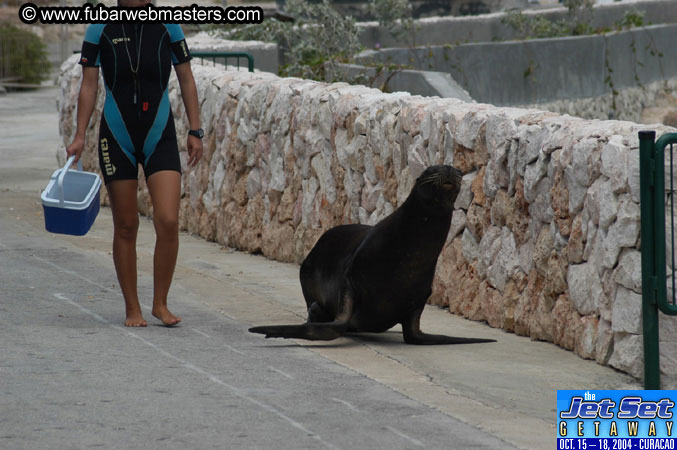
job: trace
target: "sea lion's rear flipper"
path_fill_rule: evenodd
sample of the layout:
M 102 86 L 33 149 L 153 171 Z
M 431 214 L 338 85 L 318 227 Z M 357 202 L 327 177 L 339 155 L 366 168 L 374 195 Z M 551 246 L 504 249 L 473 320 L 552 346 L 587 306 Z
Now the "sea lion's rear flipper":
M 253 333 L 265 334 L 265 338 L 296 338 L 310 340 L 332 340 L 342 336 L 346 328 L 345 324 L 336 324 L 334 321 L 329 323 L 307 323 L 299 325 L 282 325 L 262 326 L 250 328 L 249 331 Z
M 262 326 L 250 328 L 249 331 L 253 333 L 265 334 L 266 338 L 295 338 L 311 340 L 333 340 L 343 335 L 348 328 L 350 321 L 354 304 L 352 291 L 349 287 L 345 289 L 341 299 L 338 315 L 332 321 L 330 317 L 326 317 L 331 321 L 321 323 L 313 322 L 297 325 L 280 325 Z
M 312 323 L 325 323 L 333 321 L 333 317 L 323 309 L 321 305 L 314 301 L 308 309 L 308 317 L 307 322 Z
M 420 326 L 420 318 L 423 308 L 413 312 L 407 320 L 402 322 L 403 335 L 405 343 L 416 345 L 441 345 L 460 344 L 481 343 L 496 342 L 496 340 L 491 339 L 471 338 L 457 337 L 442 335 L 427 334 L 421 331 Z

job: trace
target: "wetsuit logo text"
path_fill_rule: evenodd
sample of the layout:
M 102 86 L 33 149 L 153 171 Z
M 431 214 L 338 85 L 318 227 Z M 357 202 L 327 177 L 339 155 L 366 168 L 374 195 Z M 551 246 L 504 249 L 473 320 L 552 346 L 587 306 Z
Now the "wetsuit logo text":
M 108 176 L 112 176 L 116 172 L 116 168 L 111 162 L 109 153 L 108 148 L 108 143 L 107 138 L 102 138 L 100 145 L 103 160 L 106 173 Z

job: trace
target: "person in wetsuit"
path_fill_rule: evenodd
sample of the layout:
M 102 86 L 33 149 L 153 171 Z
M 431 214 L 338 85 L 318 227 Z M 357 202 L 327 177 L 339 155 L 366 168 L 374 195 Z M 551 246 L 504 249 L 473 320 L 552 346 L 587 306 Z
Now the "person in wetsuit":
M 126 305 L 126 326 L 147 326 L 140 307 L 137 291 L 136 240 L 139 223 L 137 201 L 138 165 L 142 165 L 153 206 L 153 221 L 156 233 L 154 260 L 154 289 L 152 314 L 169 327 L 180 322 L 181 318 L 171 313 L 167 307 L 167 297 L 175 268 L 178 251 L 178 219 L 181 185 L 181 166 L 173 117 L 169 102 L 167 87 L 172 65 L 175 69 L 188 119 L 190 130 L 187 137 L 188 165 L 193 167 L 200 159 L 203 152 L 197 91 L 190 64 L 190 53 L 179 25 L 154 23 L 116 24 L 91 24 L 87 29 L 79 62 L 84 68 L 78 102 L 76 135 L 66 153 L 79 159 L 84 148 L 85 132 L 95 105 L 98 86 L 99 66 L 102 70 L 106 94 L 99 132 L 99 162 L 110 200 L 114 224 L 113 257 L 117 275 Z M 121 0 L 118 5 L 128 7 L 147 5 L 151 0 Z

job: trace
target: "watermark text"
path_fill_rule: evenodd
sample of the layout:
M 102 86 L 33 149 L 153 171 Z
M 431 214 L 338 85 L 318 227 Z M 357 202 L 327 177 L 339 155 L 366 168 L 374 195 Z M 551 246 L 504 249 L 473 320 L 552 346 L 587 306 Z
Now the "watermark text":
M 263 11 L 261 7 L 253 6 L 230 6 L 226 8 L 215 6 L 199 6 L 195 4 L 183 7 L 156 6 L 151 4 L 140 7 L 108 7 L 100 3 L 96 5 L 89 3 L 75 7 L 63 7 L 49 6 L 39 7 L 32 3 L 26 3 L 19 8 L 19 17 L 25 24 L 32 24 L 38 22 L 45 24 L 77 24 L 100 23 L 157 23 L 202 24 L 212 23 L 231 24 L 258 24 L 263 22 Z

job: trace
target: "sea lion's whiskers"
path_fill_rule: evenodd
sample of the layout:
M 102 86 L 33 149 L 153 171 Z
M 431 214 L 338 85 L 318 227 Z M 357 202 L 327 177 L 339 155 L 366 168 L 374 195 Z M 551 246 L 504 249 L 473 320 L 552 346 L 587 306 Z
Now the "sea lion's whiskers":
M 432 174 L 427 176 L 423 178 L 418 181 L 422 184 L 427 184 L 434 183 L 438 186 L 440 185 L 441 177 L 441 175 L 436 173 L 437 174 Z

